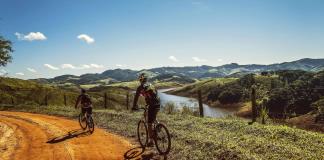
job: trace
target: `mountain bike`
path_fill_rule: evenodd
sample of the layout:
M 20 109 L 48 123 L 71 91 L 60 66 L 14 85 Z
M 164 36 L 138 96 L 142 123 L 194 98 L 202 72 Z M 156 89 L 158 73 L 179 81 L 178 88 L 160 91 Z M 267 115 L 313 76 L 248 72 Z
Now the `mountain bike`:
M 171 148 L 171 138 L 168 130 L 166 126 L 156 120 L 155 120 L 153 124 L 152 123 L 153 137 L 154 143 L 158 151 L 161 155 L 165 155 L 169 153 Z M 137 134 L 139 142 L 142 148 L 144 148 L 147 146 L 149 138 L 148 135 L 148 131 L 147 112 L 148 110 L 147 105 L 146 107 L 142 107 L 138 108 L 144 110 L 143 118 L 138 122 Z
M 94 131 L 94 124 L 92 116 L 86 112 L 84 114 L 80 113 L 79 118 L 79 123 L 82 129 L 84 130 L 88 129 L 90 133 L 93 133 Z

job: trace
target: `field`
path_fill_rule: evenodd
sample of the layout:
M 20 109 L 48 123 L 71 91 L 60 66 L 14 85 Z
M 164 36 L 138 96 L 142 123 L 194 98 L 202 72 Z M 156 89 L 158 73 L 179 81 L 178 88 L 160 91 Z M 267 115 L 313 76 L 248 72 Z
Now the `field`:
M 323 159 L 324 141 L 324 134 L 288 127 L 281 125 L 261 125 L 257 123 L 251 125 L 247 125 L 247 121 L 238 118 L 232 117 L 218 119 L 208 118 L 200 118 L 180 113 L 170 114 L 161 113 L 158 117 L 160 121 L 166 124 L 170 130 L 172 135 L 172 150 L 168 158 L 171 159 L 207 159 L 205 158 L 216 159 Z M 121 110 L 95 110 L 94 115 L 95 121 L 97 125 L 110 131 L 130 138 L 136 140 L 136 125 L 141 116 L 140 112 L 133 113 L 129 111 Z M 33 112 L 45 114 L 64 116 L 75 119 L 78 113 L 74 108 L 54 106 L 42 107 L 35 107 L 31 106 L 27 107 L 20 106 L 15 108 L 7 107 L 0 108 L 2 110 L 15 110 L 27 112 Z
M 211 78 L 213 79 L 208 79 L 199 81 L 195 83 L 189 84 L 180 88 L 167 92 L 173 94 L 187 97 L 191 97 L 196 98 L 195 95 L 197 95 L 197 91 L 200 90 L 202 91 L 202 97 L 206 98 L 210 90 L 217 86 L 222 85 L 233 82 L 234 81 L 238 79 L 236 78 Z

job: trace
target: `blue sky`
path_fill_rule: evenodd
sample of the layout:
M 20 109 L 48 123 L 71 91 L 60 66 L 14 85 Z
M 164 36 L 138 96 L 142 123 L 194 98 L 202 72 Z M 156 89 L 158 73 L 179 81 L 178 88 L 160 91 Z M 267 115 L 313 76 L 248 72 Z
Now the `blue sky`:
M 64 0 L 46 1 L 42 0 L 0 0 L 0 35 L 12 41 L 15 51 L 13 55 L 13 62 L 4 68 L 0 68 L 0 72 L 7 71 L 11 77 L 24 78 L 53 77 L 58 75 L 69 74 L 97 73 L 107 69 L 122 68 L 139 69 L 166 66 L 195 66 L 205 64 L 215 66 L 233 62 L 241 64 L 248 64 L 252 63 L 265 64 L 296 60 L 302 58 L 324 58 L 324 1 L 316 0 L 164 0 Z

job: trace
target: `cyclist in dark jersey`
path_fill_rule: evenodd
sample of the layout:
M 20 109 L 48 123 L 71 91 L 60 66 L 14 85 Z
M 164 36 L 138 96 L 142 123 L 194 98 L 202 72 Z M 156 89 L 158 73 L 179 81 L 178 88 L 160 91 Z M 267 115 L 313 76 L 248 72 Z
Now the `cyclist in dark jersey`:
M 90 114 L 88 115 L 92 114 L 92 102 L 90 97 L 87 93 L 86 95 L 86 91 L 85 89 L 81 89 L 81 93 L 78 97 L 75 105 L 75 109 L 77 109 L 78 106 L 81 102 L 81 109 L 83 116 L 86 113 Z
M 134 99 L 132 110 L 137 110 L 137 104 L 139 96 L 141 95 L 145 97 L 146 104 L 148 105 L 148 128 L 148 132 L 150 139 L 148 145 L 148 146 L 152 146 L 153 144 L 152 125 L 152 124 L 156 119 L 157 114 L 160 109 L 160 100 L 158 96 L 157 91 L 153 85 L 147 82 L 147 76 L 143 73 L 139 75 L 140 86 L 137 88 L 136 93 Z

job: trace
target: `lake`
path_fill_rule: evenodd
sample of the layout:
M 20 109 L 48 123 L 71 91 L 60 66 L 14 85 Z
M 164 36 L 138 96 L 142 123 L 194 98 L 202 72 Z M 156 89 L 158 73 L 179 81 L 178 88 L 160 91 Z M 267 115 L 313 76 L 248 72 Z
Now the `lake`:
M 177 109 L 181 110 L 183 106 L 191 107 L 195 107 L 198 108 L 198 100 L 194 99 L 195 98 L 190 98 L 179 96 L 164 93 L 171 90 L 175 88 L 170 88 L 172 89 L 162 89 L 158 90 L 158 92 L 161 102 L 162 107 L 169 102 L 170 102 L 174 103 Z M 231 115 L 234 113 L 221 108 L 210 107 L 209 105 L 205 104 L 203 104 L 204 116 L 210 117 L 214 117 L 218 118 L 228 116 L 226 115 Z

